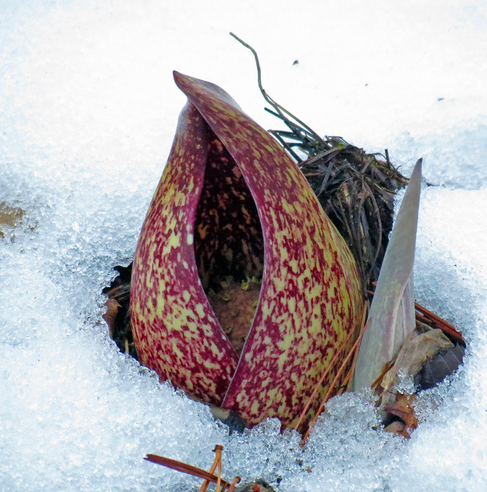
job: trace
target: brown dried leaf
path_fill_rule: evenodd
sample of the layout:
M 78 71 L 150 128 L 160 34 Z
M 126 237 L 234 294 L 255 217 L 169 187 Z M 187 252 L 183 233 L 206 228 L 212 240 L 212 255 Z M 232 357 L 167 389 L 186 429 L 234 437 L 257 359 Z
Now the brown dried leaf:
M 17 207 L 13 207 L 9 205 L 5 202 L 0 202 L 0 237 L 3 238 L 5 226 L 8 228 L 12 228 L 16 227 L 21 224 L 24 212 L 21 208 Z
M 385 427 L 384 430 L 393 434 L 397 436 L 398 435 L 405 437 L 405 431 L 406 427 L 405 423 L 399 420 L 394 421 Z
M 439 352 L 432 358 L 426 361 L 418 377 L 418 383 L 422 389 L 428 389 L 433 387 L 437 384 L 445 379 L 445 377 L 453 373 L 459 366 L 462 362 L 465 351 L 464 345 L 458 344 L 452 348 Z
M 385 428 L 386 429 L 404 436 L 405 437 L 409 438 L 412 431 L 418 427 L 418 419 L 415 413 L 414 408 L 415 397 L 413 395 L 399 394 L 396 400 L 393 404 L 386 407 L 386 411 L 400 418 L 404 422 L 405 426 L 402 430 L 398 425 L 389 430 L 392 424 Z
M 430 358 L 434 357 L 438 352 L 451 348 L 453 344 L 444 334 L 441 329 L 432 329 L 422 323 L 418 323 L 416 328 L 406 339 L 399 351 L 393 363 L 392 367 L 385 373 L 378 383 L 376 391 L 381 395 L 379 402 L 380 412 L 384 413 L 389 405 L 393 404 L 396 399 L 396 393 L 393 388 L 401 382 L 401 378 L 413 377 L 421 371 L 425 362 Z
M 107 324 L 109 329 L 109 335 L 113 340 L 114 329 L 115 325 L 115 321 L 118 313 L 118 310 L 121 306 L 115 298 L 109 298 L 105 304 L 107 308 L 106 312 L 103 316 L 103 318 Z
M 439 352 L 453 347 L 452 343 L 444 334 L 441 329 L 431 329 L 425 325 L 421 325 L 421 333 L 416 329 L 407 337 L 398 354 L 393 366 L 384 376 L 380 385 L 386 391 L 400 382 L 399 377 L 399 371 L 403 377 L 414 376 L 420 371 L 428 358 L 431 358 Z

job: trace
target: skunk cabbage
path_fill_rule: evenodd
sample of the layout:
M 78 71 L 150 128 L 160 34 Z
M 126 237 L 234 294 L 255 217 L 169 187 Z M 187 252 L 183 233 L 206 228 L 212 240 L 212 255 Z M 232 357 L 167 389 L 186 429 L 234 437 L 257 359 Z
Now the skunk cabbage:
M 415 329 L 415 312 L 413 278 L 413 272 L 416 237 L 421 185 L 421 174 L 422 160 L 420 159 L 415 166 L 397 216 L 383 261 L 374 296 L 369 313 L 369 325 L 364 334 L 361 345 L 354 374 L 352 389 L 357 390 L 363 387 L 370 387 L 381 374 L 385 364 L 392 360 L 406 338 Z
M 170 379 L 173 385 L 206 402 L 236 411 L 252 426 L 268 417 L 279 417 L 284 427 L 292 425 L 339 346 L 350 332 L 358 330 L 363 307 L 360 282 L 354 260 L 343 239 L 325 215 L 305 178 L 291 159 L 272 137 L 245 114 L 227 93 L 213 84 L 174 72 L 175 82 L 189 99 L 181 114 L 169 159 L 147 214 L 139 240 L 133 266 L 131 312 L 134 337 L 141 363 L 156 371 L 162 380 Z M 251 327 L 240 357 L 233 348 L 208 299 L 207 291 L 229 276 L 238 280 L 254 277 L 261 279 L 260 295 Z M 337 374 L 335 368 L 330 373 L 330 381 Z M 318 395 L 323 397 L 327 384 Z M 308 417 L 316 410 L 317 400 Z

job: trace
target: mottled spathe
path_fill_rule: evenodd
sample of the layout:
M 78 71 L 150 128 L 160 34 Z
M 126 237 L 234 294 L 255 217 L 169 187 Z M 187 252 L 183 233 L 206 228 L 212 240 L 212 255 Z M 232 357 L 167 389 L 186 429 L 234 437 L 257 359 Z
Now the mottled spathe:
M 292 425 L 338 347 L 350 331 L 357 328 L 362 311 L 361 289 L 355 263 L 344 241 L 325 215 L 302 173 L 273 138 L 243 113 L 236 103 L 221 89 L 209 83 L 175 73 L 176 83 L 190 100 L 181 114 L 171 155 L 145 221 L 134 262 L 132 320 L 137 347 L 142 363 L 156 370 L 162 378 L 209 402 L 235 410 L 253 426 L 267 417 L 278 416 L 286 427 Z M 214 269 L 223 257 L 232 268 L 241 269 L 243 274 L 262 272 L 261 292 L 251 330 L 239 360 L 214 314 L 203 288 L 219 272 Z M 205 180 L 214 168 L 220 169 L 214 175 L 215 183 Z M 213 261 L 213 255 L 219 255 L 219 261 Z

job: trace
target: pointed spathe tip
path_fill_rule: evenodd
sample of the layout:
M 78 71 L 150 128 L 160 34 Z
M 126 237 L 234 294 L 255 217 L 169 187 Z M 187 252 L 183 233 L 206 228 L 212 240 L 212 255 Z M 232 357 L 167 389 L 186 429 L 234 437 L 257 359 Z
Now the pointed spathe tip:
M 173 72 L 173 77 L 176 84 L 179 88 L 179 84 L 189 76 L 187 76 L 175 70 Z

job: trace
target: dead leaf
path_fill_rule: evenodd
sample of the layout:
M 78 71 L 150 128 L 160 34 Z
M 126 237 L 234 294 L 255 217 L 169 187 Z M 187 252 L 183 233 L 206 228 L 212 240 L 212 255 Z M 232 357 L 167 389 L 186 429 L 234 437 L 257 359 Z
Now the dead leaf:
M 439 352 L 433 357 L 425 362 L 422 369 L 417 375 L 415 382 L 418 385 L 423 389 L 428 389 L 433 387 L 445 379 L 445 377 L 453 373 L 459 366 L 462 362 L 465 351 L 464 345 L 456 344 L 455 346 L 449 349 Z
M 113 340 L 114 329 L 115 325 L 115 321 L 118 313 L 118 310 L 121 306 L 115 298 L 109 298 L 105 303 L 107 310 L 103 317 L 107 324 L 109 329 L 109 335 Z
M 393 362 L 392 366 L 383 376 L 378 382 L 376 389 L 377 393 L 380 394 L 379 405 L 380 411 L 383 415 L 389 405 L 393 405 L 397 397 L 394 387 L 400 384 L 402 379 L 416 376 L 422 369 L 424 364 L 428 359 L 433 357 L 439 352 L 453 347 L 452 343 L 444 334 L 441 329 L 432 329 L 422 323 L 418 322 L 416 328 L 406 339 Z
M 453 348 L 453 344 L 444 334 L 441 329 L 431 329 L 425 325 L 421 324 L 421 327 L 414 330 L 406 339 L 398 353 L 393 367 L 385 374 L 380 385 L 386 391 L 400 382 L 399 372 L 401 372 L 401 377 L 415 376 L 422 368 L 427 359 L 432 357 L 442 350 Z
M 409 438 L 412 431 L 417 428 L 419 422 L 414 410 L 415 395 L 399 394 L 397 399 L 393 404 L 386 407 L 387 412 L 400 418 L 404 423 L 405 427 L 402 429 L 396 425 L 392 431 Z M 386 429 L 390 428 L 390 424 L 387 428 Z
M 404 422 L 400 420 L 396 420 L 384 428 L 385 431 L 391 433 L 395 435 L 400 435 L 406 438 L 405 433 L 406 426 Z
M 5 202 L 0 202 L 0 236 L 1 238 L 5 237 L 4 229 L 9 228 L 14 228 L 21 224 L 24 212 L 21 208 L 17 207 L 13 207 L 9 205 Z

